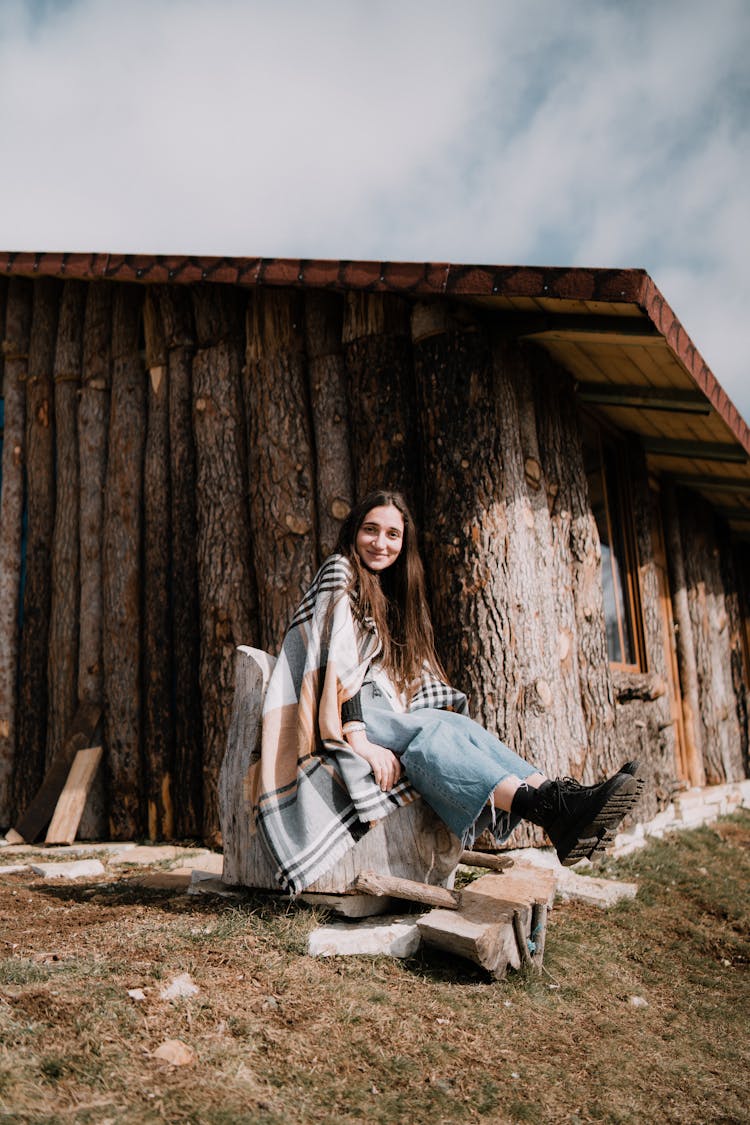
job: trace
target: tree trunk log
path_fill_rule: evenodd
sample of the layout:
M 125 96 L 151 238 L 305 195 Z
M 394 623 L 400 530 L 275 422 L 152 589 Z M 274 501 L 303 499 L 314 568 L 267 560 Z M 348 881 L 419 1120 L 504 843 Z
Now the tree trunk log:
M 698 684 L 699 712 L 703 727 L 703 762 L 707 784 L 719 784 L 740 780 L 743 776 L 741 742 L 732 676 L 732 661 L 729 634 L 729 616 L 727 612 L 720 565 L 720 552 L 713 511 L 705 501 L 683 492 L 679 509 L 689 606 L 691 616 Z
M 640 750 L 630 737 L 627 723 L 625 727 L 625 737 L 618 731 L 619 750 L 616 763 L 612 763 L 617 769 L 623 760 L 638 756 L 649 784 L 638 806 L 638 818 L 642 820 L 650 818 L 666 805 L 673 792 L 676 772 L 676 735 L 672 721 L 669 685 L 670 671 L 667 666 L 667 641 L 664 630 L 659 574 L 654 549 L 655 498 L 650 487 L 645 456 L 640 442 L 634 440 L 629 443 L 628 458 L 629 484 L 635 528 L 638 577 L 647 673 L 637 678 L 654 680 L 657 689 L 649 703 L 636 705 L 633 709 L 644 735 Z M 618 726 L 623 708 L 622 693 L 619 689 Z
M 617 752 L 615 732 L 615 692 L 609 664 L 604 615 L 600 541 L 595 518 L 591 507 L 577 404 L 567 395 L 560 404 L 565 416 L 562 428 L 566 440 L 563 452 L 564 471 L 559 474 L 563 498 L 559 504 L 570 504 L 570 541 L 572 586 L 578 636 L 577 657 L 582 706 L 588 737 L 588 757 L 581 777 L 588 784 L 599 778 L 603 767 L 613 762 Z
M 677 650 L 683 705 L 683 717 L 690 783 L 699 786 L 705 785 L 706 777 L 703 764 L 697 670 L 695 648 L 689 604 L 679 517 L 674 487 L 667 482 L 663 492 L 666 542 L 670 573 L 673 610 L 677 627 Z
M 417 480 L 418 456 L 414 410 L 414 377 L 411 351 L 408 303 L 397 295 L 358 292 L 347 294 L 343 332 L 349 393 L 351 445 L 356 496 L 360 498 L 376 488 L 399 489 L 412 502 L 420 498 L 410 495 L 412 482 Z
M 738 571 L 740 552 L 735 549 L 725 528 L 720 536 L 720 559 L 728 622 L 732 682 L 736 703 L 736 710 L 739 727 L 741 776 L 748 776 L 748 755 L 750 748 L 750 730 L 748 726 L 748 710 L 750 703 L 750 667 L 746 667 L 743 640 L 743 628 L 742 571 Z M 750 612 L 744 611 L 750 629 Z M 744 572 L 750 575 L 750 567 Z
M 47 671 L 49 690 L 49 711 L 46 760 L 48 765 L 61 750 L 68 736 L 77 706 L 77 685 L 80 602 L 79 545 L 79 484 L 78 399 L 81 380 L 86 287 L 84 282 L 66 281 L 62 291 L 54 367 L 55 394 L 56 492 L 51 574 L 52 594 Z
M 538 663 L 533 671 L 535 687 L 532 697 L 542 702 L 554 739 L 546 744 L 544 766 L 551 777 L 581 772 L 587 750 L 587 733 L 584 721 L 574 644 L 576 640 L 575 619 L 568 552 L 563 553 L 563 539 L 567 539 L 569 514 L 561 526 L 552 519 L 548 499 L 549 484 L 544 470 L 537 425 L 537 410 L 542 399 L 555 393 L 558 378 L 534 348 L 522 348 L 513 362 L 513 380 L 518 404 L 523 478 L 519 483 L 524 527 L 528 526 L 533 555 L 528 580 L 525 620 L 534 619 Z M 533 513 L 533 525 L 529 525 L 528 512 Z
M 174 835 L 172 764 L 173 746 L 172 681 L 172 648 L 170 610 L 170 552 L 169 401 L 166 342 L 157 293 L 147 288 L 144 306 L 144 324 L 147 376 L 146 385 L 146 436 L 144 460 L 143 736 L 148 835 L 150 839 L 169 838 Z
M 343 305 L 338 295 L 315 291 L 305 293 L 305 321 L 311 403 L 314 433 L 317 489 L 318 535 L 319 559 L 325 559 L 334 549 L 342 521 L 352 506 L 354 498 L 346 386 L 346 370 L 341 340 Z
M 80 602 L 81 610 L 79 636 L 78 697 L 80 703 L 103 706 L 102 655 L 102 547 L 105 478 L 106 472 L 111 373 L 112 287 L 109 283 L 90 283 L 87 287 L 83 350 L 83 378 L 79 408 L 80 534 Z
M 114 293 L 112 323 L 112 388 L 105 498 L 103 545 L 103 654 L 105 709 L 104 714 L 110 785 L 110 827 L 114 839 L 132 838 L 143 831 L 141 801 L 143 783 L 141 761 L 141 568 L 142 530 L 141 514 L 145 423 L 145 377 L 139 350 L 142 292 L 139 286 L 118 285 Z
M 242 310 L 235 290 L 215 285 L 194 288 L 193 297 L 198 346 L 193 365 L 193 403 L 197 464 L 198 566 L 201 634 L 200 679 L 203 716 L 203 835 L 210 840 L 219 839 L 218 777 L 227 739 L 233 697 L 235 649 L 238 644 L 257 643 L 257 614 L 255 578 L 252 567 L 246 484 L 247 476 L 244 416 L 240 385 L 243 349 Z
M 491 731 L 503 732 L 506 716 L 501 704 L 499 684 L 512 676 L 512 643 L 509 618 L 503 613 L 507 530 L 502 494 L 503 463 L 497 423 L 491 356 L 486 335 L 478 326 L 455 319 L 437 304 L 416 305 L 412 323 L 418 413 L 421 421 L 422 478 L 424 482 L 424 535 L 425 559 L 433 603 L 436 644 L 450 679 L 469 694 L 472 715 Z
M 59 281 L 44 277 L 34 283 L 33 311 L 26 388 L 26 447 L 27 543 L 19 674 L 19 714 L 16 765 L 14 784 L 18 808 L 25 808 L 41 784 L 45 763 L 48 700 L 47 669 L 51 596 L 51 563 L 55 502 L 54 389 L 53 377 L 60 291 Z
M 8 284 L 3 344 L 4 360 L 4 430 L 2 476 L 2 493 L 0 499 L 0 824 L 8 824 L 14 819 L 15 809 L 12 803 L 12 784 L 16 753 L 17 721 L 17 682 L 20 586 L 24 497 L 25 391 L 32 306 L 32 284 L 24 279 L 12 278 Z
M 245 400 L 249 426 L 248 452 L 253 553 L 258 583 L 261 647 L 276 652 L 294 611 L 315 573 L 317 548 L 313 446 L 303 344 L 301 297 L 287 291 L 261 291 L 253 296 L 248 306 Z
M 595 521 L 591 511 L 574 393 L 569 376 L 551 365 L 542 357 L 537 357 L 542 375 L 536 386 L 536 411 L 538 420 L 540 457 L 551 521 L 553 558 L 560 614 L 559 653 L 566 690 L 574 690 L 579 699 L 584 730 L 581 742 L 582 757 L 570 761 L 574 776 L 592 780 L 615 755 L 615 702 L 607 652 L 602 597 L 599 541 Z M 577 683 L 574 689 L 568 680 L 568 676 Z
M 177 838 L 196 837 L 202 833 L 202 715 L 199 673 L 200 653 L 200 618 L 197 561 L 197 469 L 192 414 L 192 367 L 196 341 L 189 293 L 181 288 L 161 286 L 158 291 L 168 357 L 169 431 L 171 515 L 172 599 L 172 642 L 174 669 L 174 719 L 173 794 L 180 795 L 174 806 L 174 830 Z

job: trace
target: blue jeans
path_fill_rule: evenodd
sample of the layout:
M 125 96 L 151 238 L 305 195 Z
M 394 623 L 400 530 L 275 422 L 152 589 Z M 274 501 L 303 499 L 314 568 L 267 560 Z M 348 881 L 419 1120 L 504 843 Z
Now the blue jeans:
M 538 771 L 472 719 L 452 712 L 430 708 L 403 713 L 393 711 L 387 699 L 374 684 L 368 682 L 363 685 L 361 699 L 367 736 L 371 742 L 388 748 L 398 756 L 408 780 L 452 832 L 469 848 L 485 828 L 490 828 L 497 841 L 503 842 L 519 822 L 521 818 L 493 808 L 489 799 L 495 788 L 505 778 L 512 776 L 522 780 Z

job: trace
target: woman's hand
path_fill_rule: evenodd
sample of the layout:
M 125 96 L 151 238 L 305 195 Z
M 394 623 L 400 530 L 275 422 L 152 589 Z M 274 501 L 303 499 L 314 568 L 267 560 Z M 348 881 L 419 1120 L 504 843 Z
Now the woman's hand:
M 402 768 L 398 757 L 389 749 L 376 744 L 369 741 L 364 731 L 353 731 L 345 736 L 352 750 L 359 756 L 366 760 L 370 765 L 375 779 L 382 791 L 387 792 L 395 785 L 402 775 Z

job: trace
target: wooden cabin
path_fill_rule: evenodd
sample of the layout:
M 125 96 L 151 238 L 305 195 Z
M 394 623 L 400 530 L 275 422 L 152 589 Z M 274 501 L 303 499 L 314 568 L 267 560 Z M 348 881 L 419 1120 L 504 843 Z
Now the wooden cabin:
M 638 756 L 650 781 L 637 815 L 648 820 L 682 787 L 740 780 L 748 775 L 750 576 L 750 432 L 651 279 L 644 271 L 111 255 L 0 253 L 3 431 L 0 531 L 0 829 L 16 824 L 75 733 L 104 744 L 101 785 L 82 830 L 91 836 L 217 839 L 217 782 L 231 710 L 237 644 L 277 651 L 287 621 L 355 497 L 378 485 L 403 489 L 419 517 L 440 652 L 452 679 L 469 693 L 474 715 L 547 772 L 589 779 Z

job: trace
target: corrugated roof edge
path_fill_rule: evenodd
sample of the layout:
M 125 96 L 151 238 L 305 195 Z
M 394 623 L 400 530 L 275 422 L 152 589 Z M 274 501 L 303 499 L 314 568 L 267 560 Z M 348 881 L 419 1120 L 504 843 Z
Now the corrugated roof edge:
M 0 252 L 0 276 L 39 276 L 148 283 L 192 284 L 207 282 L 255 287 L 261 285 L 323 288 L 336 290 L 357 289 L 413 296 L 497 296 L 635 304 L 647 315 L 746 452 L 750 455 L 750 429 L 712 373 L 661 292 L 646 271 L 638 269 L 608 269 L 338 260 L 42 252 Z

